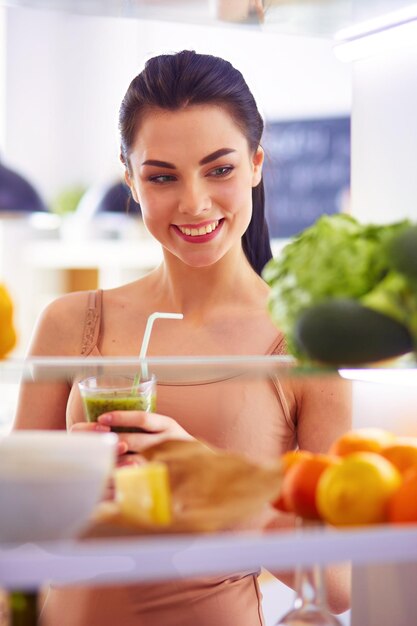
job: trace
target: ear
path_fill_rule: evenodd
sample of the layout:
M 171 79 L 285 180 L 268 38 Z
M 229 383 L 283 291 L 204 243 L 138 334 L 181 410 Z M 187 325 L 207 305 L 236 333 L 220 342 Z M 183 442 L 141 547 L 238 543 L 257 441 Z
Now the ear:
M 260 183 L 262 176 L 262 170 L 264 159 L 264 152 L 263 147 L 259 146 L 258 147 L 252 158 L 253 167 L 252 182 L 252 187 L 256 187 Z
M 125 168 L 125 173 L 124 177 L 126 183 L 129 187 L 133 198 L 136 203 L 139 203 L 138 197 L 132 181 L 127 168 Z

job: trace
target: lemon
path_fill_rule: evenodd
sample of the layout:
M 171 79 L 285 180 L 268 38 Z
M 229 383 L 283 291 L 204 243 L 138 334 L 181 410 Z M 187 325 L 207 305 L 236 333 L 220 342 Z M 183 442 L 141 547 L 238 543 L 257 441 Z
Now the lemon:
M 122 515 L 129 521 L 147 525 L 168 525 L 171 521 L 171 498 L 169 482 L 168 469 L 165 464 L 157 462 L 150 462 L 143 465 L 135 466 L 127 466 L 116 469 L 114 473 L 114 479 L 116 490 L 116 499 L 119 504 Z
M 391 463 L 381 456 L 372 452 L 357 452 L 344 457 L 341 463 L 327 468 L 323 473 L 317 486 L 316 499 L 317 508 L 322 518 L 327 522 L 333 525 L 358 525 L 380 523 L 387 521 L 387 509 L 389 498 L 400 486 L 402 481 L 400 473 Z

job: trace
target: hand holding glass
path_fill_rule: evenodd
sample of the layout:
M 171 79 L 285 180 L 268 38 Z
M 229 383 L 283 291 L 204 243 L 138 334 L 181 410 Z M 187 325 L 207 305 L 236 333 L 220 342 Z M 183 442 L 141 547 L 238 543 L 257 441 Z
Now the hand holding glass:
M 156 379 L 154 375 L 149 375 L 145 358 L 154 322 L 158 319 L 183 319 L 183 315 L 178 313 L 154 312 L 148 317 L 139 357 L 142 361 L 141 373 L 132 378 L 120 375 L 104 375 L 88 378 L 77 383 L 83 399 L 87 422 L 96 422 L 100 415 L 114 411 L 137 411 L 156 412 Z M 110 428 L 114 432 L 145 432 L 141 427 L 120 427 Z

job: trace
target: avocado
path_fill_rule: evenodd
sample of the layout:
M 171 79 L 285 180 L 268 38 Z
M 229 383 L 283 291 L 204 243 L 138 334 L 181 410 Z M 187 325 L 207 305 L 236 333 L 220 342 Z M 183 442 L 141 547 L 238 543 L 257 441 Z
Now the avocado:
M 387 245 L 388 247 L 388 260 L 392 268 L 410 278 L 417 279 L 417 224 L 402 231 L 391 239 Z
M 297 320 L 294 329 L 294 341 L 299 352 L 311 360 L 333 365 L 354 365 L 363 364 L 394 357 L 410 352 L 413 348 L 413 342 L 411 336 L 406 327 L 394 319 L 366 307 L 354 300 L 348 299 L 329 299 L 321 302 L 304 310 Z

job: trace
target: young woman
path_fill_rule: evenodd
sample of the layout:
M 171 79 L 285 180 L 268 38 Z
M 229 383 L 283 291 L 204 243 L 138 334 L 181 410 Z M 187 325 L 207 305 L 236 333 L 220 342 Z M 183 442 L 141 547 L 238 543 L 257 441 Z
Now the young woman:
M 154 327 L 148 355 L 268 355 L 285 353 L 284 337 L 272 323 L 267 312 L 268 288 L 259 273 L 272 255 L 264 216 L 262 120 L 250 91 L 239 71 L 220 58 L 187 51 L 149 59 L 143 71 L 131 82 L 120 109 L 121 157 L 133 199 L 139 203 L 146 228 L 163 246 L 163 264 L 139 280 L 104 292 L 68 294 L 48 306 L 39 322 L 30 351 L 30 355 L 106 356 L 137 355 L 148 316 L 155 311 L 182 312 L 184 321 L 166 320 Z M 244 454 L 258 462 L 272 459 L 297 446 L 314 451 L 326 451 L 332 441 L 351 425 L 348 392 L 341 383 L 316 379 L 268 379 L 231 383 L 219 375 L 217 380 L 198 384 L 158 382 L 158 414 L 128 411 L 101 416 L 98 424 L 86 424 L 77 385 L 44 383 L 43 390 L 23 385 L 15 428 L 106 430 L 115 425 L 145 427 L 146 434 L 120 434 L 119 453 L 122 462 L 127 450 L 138 452 L 165 439 L 199 437 L 217 446 Z M 50 590 L 42 616 L 42 626 L 113 626 L 120 623 L 124 626 L 252 626 L 263 623 L 256 573 L 238 573 L 234 575 L 160 584 Z M 347 608 L 347 585 L 341 573 L 335 570 L 329 580 L 330 601 L 335 612 Z M 264 510 L 251 525 L 259 528 L 280 525 L 278 515 Z

